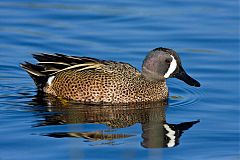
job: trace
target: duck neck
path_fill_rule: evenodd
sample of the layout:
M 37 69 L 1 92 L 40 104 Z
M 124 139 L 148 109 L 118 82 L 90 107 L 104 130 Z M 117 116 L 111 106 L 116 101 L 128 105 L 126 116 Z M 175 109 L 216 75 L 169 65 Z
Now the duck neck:
M 148 69 L 147 67 L 143 66 L 142 69 L 142 76 L 146 79 L 150 81 L 165 81 L 165 80 L 164 76 L 162 76 L 157 73 L 153 71 Z

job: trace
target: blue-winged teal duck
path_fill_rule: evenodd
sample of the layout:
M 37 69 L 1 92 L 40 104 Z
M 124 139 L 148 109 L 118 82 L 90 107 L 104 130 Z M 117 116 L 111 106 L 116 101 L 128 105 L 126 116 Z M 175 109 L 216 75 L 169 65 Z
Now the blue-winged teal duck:
M 33 57 L 40 62 L 33 64 L 27 62 L 19 65 L 24 68 L 34 81 L 39 91 L 53 95 L 61 98 L 79 101 L 85 103 L 129 103 L 153 101 L 162 101 L 167 99 L 168 95 L 168 89 L 166 85 L 166 79 L 169 78 L 175 77 L 192 86 L 199 87 L 200 83 L 187 75 L 183 68 L 179 57 L 174 50 L 166 48 L 157 48 L 149 52 L 143 62 L 142 73 L 134 67 L 127 63 L 94 59 L 96 58 L 69 56 L 58 54 L 34 54 Z

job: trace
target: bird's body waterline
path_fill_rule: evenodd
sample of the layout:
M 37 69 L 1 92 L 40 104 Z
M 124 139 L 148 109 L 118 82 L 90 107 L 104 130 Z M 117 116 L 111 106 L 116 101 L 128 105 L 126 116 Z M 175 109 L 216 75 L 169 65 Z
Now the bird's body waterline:
M 84 57 L 68 56 L 60 54 L 37 54 L 33 57 L 39 61 L 36 65 L 26 62 L 25 64 L 21 64 L 21 67 L 27 71 L 34 81 L 39 91 L 66 99 L 76 100 L 85 103 L 130 103 L 156 101 L 165 101 L 168 97 L 168 89 L 166 85 L 166 78 L 175 77 L 181 79 L 191 86 L 201 86 L 198 82 L 186 74 L 181 65 L 180 59 L 173 50 L 165 48 L 156 48 L 150 52 L 143 62 L 142 72 L 139 71 L 134 67 L 127 63 L 111 61 L 99 60 L 94 58 Z

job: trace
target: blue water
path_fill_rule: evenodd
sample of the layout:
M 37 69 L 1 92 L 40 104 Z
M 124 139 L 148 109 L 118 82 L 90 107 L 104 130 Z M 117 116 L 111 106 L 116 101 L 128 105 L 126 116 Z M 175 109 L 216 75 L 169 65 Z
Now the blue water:
M 239 112 L 239 73 L 240 69 L 239 44 L 239 2 L 235 0 L 198 0 L 194 1 L 186 0 L 178 1 L 174 0 L 162 1 L 153 0 L 147 1 L 134 1 L 109 2 L 101 0 L 82 1 L 70 0 L 43 0 L 39 1 L 29 0 L 0 0 L 0 7 L 0 160 L 6 160 L 71 159 L 149 159 L 184 160 L 189 159 L 200 160 L 204 159 L 209 160 L 240 159 Z M 27 74 L 19 67 L 19 63 L 26 61 L 34 62 L 31 54 L 36 52 L 61 53 L 70 55 L 85 56 L 127 62 L 140 69 L 143 60 L 148 51 L 160 46 L 171 48 L 177 51 L 181 57 L 183 65 L 187 72 L 201 83 L 201 88 L 191 87 L 176 79 L 167 80 L 170 92 L 168 104 L 152 104 L 148 106 L 129 107 L 125 106 L 118 107 L 110 106 L 87 106 L 61 103 L 50 97 L 39 97 L 33 82 Z M 172 144 L 164 129 L 165 125 L 174 128 L 177 135 Z

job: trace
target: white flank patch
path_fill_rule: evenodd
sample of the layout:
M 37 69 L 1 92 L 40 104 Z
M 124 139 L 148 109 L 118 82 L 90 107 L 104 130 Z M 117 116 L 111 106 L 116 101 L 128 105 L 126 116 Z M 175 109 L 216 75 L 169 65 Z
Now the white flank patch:
M 56 76 L 52 76 L 48 78 L 47 84 L 50 85 L 51 85 L 52 82 L 55 77 Z
M 170 55 L 172 58 L 172 62 L 171 62 L 167 72 L 165 73 L 164 78 L 168 78 L 175 70 L 177 66 L 177 62 L 173 56 L 171 55 Z
M 174 147 L 175 145 L 175 137 L 176 139 L 175 135 L 175 131 L 170 128 L 167 124 L 162 125 L 164 126 L 164 128 L 169 132 L 166 134 L 170 139 L 167 145 L 169 147 Z

